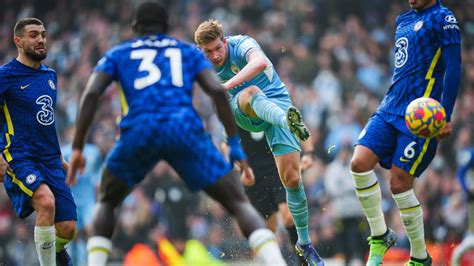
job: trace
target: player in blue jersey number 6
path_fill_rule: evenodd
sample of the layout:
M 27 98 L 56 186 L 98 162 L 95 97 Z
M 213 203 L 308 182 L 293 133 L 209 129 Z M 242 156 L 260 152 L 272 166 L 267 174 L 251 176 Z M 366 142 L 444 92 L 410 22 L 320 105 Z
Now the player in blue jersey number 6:
M 281 265 L 285 263 L 272 232 L 266 228 L 264 220 L 251 205 L 244 193 L 238 178 L 232 171 L 232 166 L 217 149 L 204 129 L 203 124 L 192 104 L 192 94 L 193 84 L 196 80 L 215 103 L 218 115 L 225 127 L 229 140 L 231 161 L 238 161 L 250 179 L 253 175 L 247 165 L 244 153 L 240 145 L 238 133 L 225 92 L 210 64 L 196 46 L 181 41 L 165 34 L 168 28 L 168 14 L 165 7 L 157 2 L 145 2 L 138 6 L 132 26 L 139 37 L 122 43 L 109 50 L 98 63 L 89 80 L 81 100 L 68 177 L 68 182 L 74 183 L 78 170 L 84 169 L 85 159 L 82 154 L 87 131 L 93 120 L 101 94 L 112 81 L 120 82 L 122 88 L 124 115 L 120 123 L 120 137 L 108 157 L 103 171 L 98 198 L 92 224 L 92 236 L 88 241 L 88 265 L 105 265 L 112 247 L 111 238 L 115 227 L 114 212 L 124 199 L 138 183 L 142 181 L 159 160 L 165 160 L 175 169 L 192 191 L 203 190 L 223 205 L 237 221 L 244 235 L 249 239 L 249 243 L 263 263 L 267 265 Z
M 67 164 L 62 157 L 56 131 L 54 114 L 57 96 L 57 77 L 55 71 L 41 63 L 47 57 L 46 42 L 46 31 L 42 22 L 35 18 L 27 18 L 18 21 L 14 28 L 14 42 L 18 51 L 18 57 L 0 67 L 0 102 L 3 106 L 3 113 L 1 117 L 3 131 L 0 143 L 3 147 L 2 156 L 10 164 L 4 179 L 4 185 L 13 206 L 20 218 L 26 218 L 35 210 L 37 215 L 34 231 L 34 239 L 39 259 L 40 265 L 72 265 L 71 260 L 65 249 L 65 245 L 75 237 L 77 215 L 76 208 L 71 191 L 65 182 L 66 176 Z
M 381 190 L 373 169 L 377 163 L 390 171 L 390 186 L 393 198 L 398 206 L 403 224 L 410 242 L 410 259 L 407 265 L 431 265 L 431 258 L 426 250 L 422 209 L 413 189 L 414 181 L 428 166 L 435 156 L 438 140 L 449 136 L 453 130 L 450 121 L 458 90 L 461 72 L 460 29 L 453 13 L 436 0 L 408 0 L 411 9 L 396 18 L 395 46 L 395 66 L 393 76 L 393 82 L 378 109 L 372 116 L 361 133 L 357 142 L 351 164 L 351 172 L 355 182 L 356 194 L 366 215 L 371 231 L 371 237 L 369 238 L 370 252 L 367 265 L 378 265 L 382 263 L 383 256 L 396 241 L 395 233 L 387 228 L 381 206 Z M 409 132 L 405 124 L 404 114 L 406 108 L 411 101 L 420 97 L 431 97 L 441 102 L 446 111 L 447 125 L 437 138 L 423 139 L 415 136 Z
M 305 142 L 310 136 L 308 128 L 304 124 L 300 112 L 292 104 L 288 91 L 276 72 L 272 64 L 254 39 L 248 36 L 242 35 L 224 37 L 222 26 L 218 21 L 210 19 L 201 23 L 195 33 L 195 41 L 206 56 L 210 60 L 221 79 L 225 88 L 231 97 L 230 102 L 233 114 L 237 123 L 242 129 L 252 132 L 264 132 L 268 145 L 272 152 L 276 162 L 281 181 L 285 187 L 288 206 L 293 218 L 298 234 L 298 241 L 295 247 L 300 256 L 304 256 L 309 265 L 323 265 L 323 262 L 312 245 L 308 231 L 308 207 L 303 182 L 301 178 L 301 165 L 312 158 L 308 154 L 300 160 L 300 145 L 298 139 Z M 307 141 L 303 147 L 307 149 L 304 153 L 312 153 L 313 146 Z M 253 181 L 243 179 L 243 183 L 252 183 Z

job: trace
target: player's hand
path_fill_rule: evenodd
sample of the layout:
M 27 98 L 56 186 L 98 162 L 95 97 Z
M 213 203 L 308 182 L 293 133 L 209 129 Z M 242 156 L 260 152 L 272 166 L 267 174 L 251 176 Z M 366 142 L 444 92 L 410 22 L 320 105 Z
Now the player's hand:
M 311 153 L 306 153 L 305 155 L 304 153 L 301 159 L 301 168 L 303 171 L 311 167 L 313 164 L 314 163 L 313 156 Z
M 453 130 L 451 122 L 447 122 L 443 130 L 436 136 L 436 140 L 439 141 L 448 137 L 451 135 Z
M 4 177 L 6 173 L 6 172 L 9 167 L 8 163 L 4 160 L 3 156 L 0 156 L 0 182 L 3 182 L 4 181 Z
M 67 173 L 66 184 L 71 185 L 75 185 L 77 181 L 77 173 L 79 170 L 79 174 L 83 174 L 84 169 L 85 165 L 85 159 L 82 153 L 82 151 L 75 149 L 72 153 L 70 160 L 68 172 Z
M 246 160 L 242 161 L 240 161 L 241 175 L 241 181 L 244 186 L 253 186 L 255 183 L 255 177 L 252 168 L 248 166 L 248 164 Z

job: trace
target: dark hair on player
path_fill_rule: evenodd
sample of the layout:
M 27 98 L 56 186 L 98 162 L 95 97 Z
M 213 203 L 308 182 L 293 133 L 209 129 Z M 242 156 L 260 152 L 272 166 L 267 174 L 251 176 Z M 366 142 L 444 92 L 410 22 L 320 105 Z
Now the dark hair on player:
M 43 25 L 43 22 L 40 20 L 36 18 L 23 18 L 25 19 L 18 20 L 15 25 L 14 28 L 14 36 L 20 36 L 23 34 L 24 30 L 27 25 Z
M 168 29 L 168 13 L 165 7 L 161 2 L 155 1 L 148 1 L 140 4 L 136 9 L 133 22 L 132 23 L 132 27 L 135 32 L 140 35 L 148 34 L 153 33 L 166 33 Z

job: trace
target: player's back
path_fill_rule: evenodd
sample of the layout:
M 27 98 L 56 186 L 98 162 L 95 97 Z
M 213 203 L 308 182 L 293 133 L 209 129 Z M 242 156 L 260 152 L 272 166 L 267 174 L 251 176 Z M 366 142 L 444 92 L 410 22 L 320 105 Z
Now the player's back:
M 110 50 L 99 62 L 94 71 L 102 71 L 107 73 L 120 83 L 123 110 L 125 115 L 121 125 L 130 123 L 134 117 L 142 115 L 166 115 L 179 109 L 192 109 L 192 89 L 198 73 L 206 68 L 211 68 L 210 64 L 201 52 L 193 45 L 178 40 L 167 35 L 157 34 L 137 38 L 123 43 Z

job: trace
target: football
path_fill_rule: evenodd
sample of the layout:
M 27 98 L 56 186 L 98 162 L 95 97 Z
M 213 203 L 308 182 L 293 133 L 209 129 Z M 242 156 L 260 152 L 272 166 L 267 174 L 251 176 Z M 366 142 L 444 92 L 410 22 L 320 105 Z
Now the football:
M 425 97 L 421 97 L 414 100 L 409 104 L 406 110 L 405 115 L 405 119 L 406 125 L 410 131 L 412 133 L 416 136 L 423 138 L 431 138 L 437 136 L 444 128 L 446 124 L 446 113 L 444 108 L 437 100 L 430 98 Z

